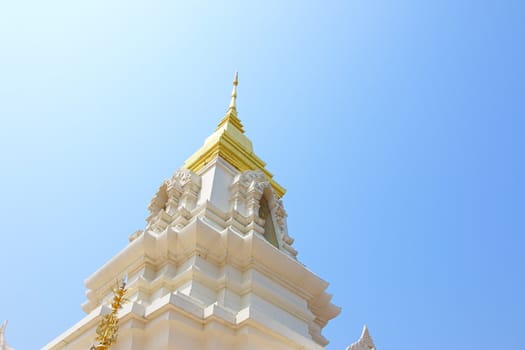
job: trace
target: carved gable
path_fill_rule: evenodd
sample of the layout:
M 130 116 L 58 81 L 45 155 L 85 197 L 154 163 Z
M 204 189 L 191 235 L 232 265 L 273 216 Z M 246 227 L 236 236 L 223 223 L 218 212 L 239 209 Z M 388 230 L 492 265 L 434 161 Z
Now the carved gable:
M 148 207 L 150 214 L 146 220 L 147 224 L 146 230 L 151 230 L 155 232 L 161 232 L 168 226 L 173 223 L 183 227 L 191 217 L 190 213 L 195 208 L 198 198 L 201 186 L 201 177 L 187 169 L 180 169 L 169 179 L 164 181 L 157 192 L 152 199 Z
M 295 258 L 298 252 L 290 246 L 294 241 L 288 234 L 286 220 L 287 215 L 282 202 L 275 193 L 271 185 L 267 180 L 263 172 L 258 170 L 250 170 L 240 173 L 235 177 L 230 189 L 232 206 L 232 211 L 236 214 L 248 219 L 248 221 L 255 222 L 260 228 L 260 232 L 269 242 L 289 255 Z

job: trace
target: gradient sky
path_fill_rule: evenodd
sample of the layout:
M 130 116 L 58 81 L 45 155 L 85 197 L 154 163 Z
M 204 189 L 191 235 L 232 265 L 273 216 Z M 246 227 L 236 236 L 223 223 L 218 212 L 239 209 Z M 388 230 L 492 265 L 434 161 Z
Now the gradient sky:
M 426 1 L 140 1 L 22 1 L 0 3 L 0 194 L 1 250 L 0 319 L 8 319 L 7 340 L 17 350 L 39 349 L 83 317 L 84 279 L 124 247 L 131 232 L 144 227 L 148 203 L 162 181 L 170 176 L 213 130 L 228 106 L 233 72 L 239 70 L 238 111 L 256 151 L 288 192 L 284 197 L 289 229 L 300 261 L 330 283 L 329 291 L 344 311 L 325 328 L 330 350 L 343 349 L 359 337 L 363 323 L 367 323 L 378 349 L 522 349 L 525 324 L 525 169 L 524 158 L 525 4 L 521 1 L 430 0 Z

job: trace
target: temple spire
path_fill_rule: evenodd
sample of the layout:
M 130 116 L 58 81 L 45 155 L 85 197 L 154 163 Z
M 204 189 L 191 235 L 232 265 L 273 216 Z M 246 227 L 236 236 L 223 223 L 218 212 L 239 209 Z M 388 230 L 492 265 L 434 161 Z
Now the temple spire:
M 241 133 L 245 133 L 241 122 L 238 118 L 238 115 L 236 107 L 237 92 L 238 80 L 238 73 L 236 70 L 234 77 L 233 84 L 233 88 L 231 96 L 231 100 L 229 106 L 225 115 L 219 123 L 217 129 L 229 124 L 235 126 Z
M 227 110 L 214 132 L 205 140 L 204 145 L 185 161 L 183 168 L 190 170 L 197 173 L 202 172 L 203 168 L 211 166 L 216 160 L 219 157 L 234 168 L 241 172 L 252 170 L 258 170 L 262 171 L 272 186 L 278 198 L 283 196 L 286 190 L 273 179 L 273 175 L 265 168 L 266 164 L 254 153 L 251 140 L 246 136 L 243 126 L 237 115 L 237 108 L 236 104 L 237 100 L 238 74 L 239 73 L 235 72 L 233 83 L 233 89 L 231 95 L 231 100 Z
M 233 88 L 231 96 L 231 101 L 229 106 L 228 111 L 232 110 L 236 111 L 236 103 L 237 93 L 238 77 L 238 73 L 236 70 L 233 82 Z

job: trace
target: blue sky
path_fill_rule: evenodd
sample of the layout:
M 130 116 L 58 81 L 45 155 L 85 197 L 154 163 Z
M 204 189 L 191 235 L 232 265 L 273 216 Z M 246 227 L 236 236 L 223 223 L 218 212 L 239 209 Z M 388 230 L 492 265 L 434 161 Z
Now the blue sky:
M 15 349 L 38 349 L 83 317 L 84 279 L 127 244 L 129 234 L 144 227 L 147 204 L 162 180 L 170 176 L 213 130 L 228 106 L 233 71 L 239 69 L 238 113 L 258 154 L 288 192 L 284 198 L 290 232 L 302 263 L 331 283 L 329 291 L 344 311 L 325 328 L 330 350 L 343 349 L 358 338 L 363 323 L 367 323 L 379 349 L 473 349 L 520 348 L 525 325 L 524 236 L 525 230 L 524 97 L 523 3 L 519 1 L 229 1 L 224 2 L 130 1 L 57 1 L 7 1 L 0 5 L 0 175 L 1 267 L 0 318 L 10 320 L 6 338 Z

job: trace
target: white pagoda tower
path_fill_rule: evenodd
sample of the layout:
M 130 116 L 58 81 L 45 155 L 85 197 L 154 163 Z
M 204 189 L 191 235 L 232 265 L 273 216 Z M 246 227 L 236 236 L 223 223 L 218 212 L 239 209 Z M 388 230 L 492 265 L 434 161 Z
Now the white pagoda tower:
M 327 283 L 310 271 L 296 259 L 297 252 L 292 246 L 294 240 L 288 234 L 285 211 L 281 198 L 286 190 L 275 181 L 262 160 L 254 154 L 251 142 L 246 136 L 236 111 L 237 79 L 236 73 L 230 105 L 224 117 L 199 150 L 187 159 L 183 166 L 170 178 L 163 182 L 151 201 L 145 229 L 130 236 L 128 245 L 85 281 L 87 299 L 82 306 L 87 316 L 42 349 L 49 350 L 88 350 L 95 342 L 95 332 L 101 315 L 109 313 L 108 301 L 112 298 L 116 280 L 128 275 L 127 302 L 118 314 L 119 322 L 118 339 L 111 350 L 262 350 L 323 349 L 328 343 L 321 332 L 328 321 L 339 314 L 340 308 L 331 303 L 331 295 L 326 293 Z M 356 343 L 352 349 L 374 349 L 367 337 L 366 344 Z

